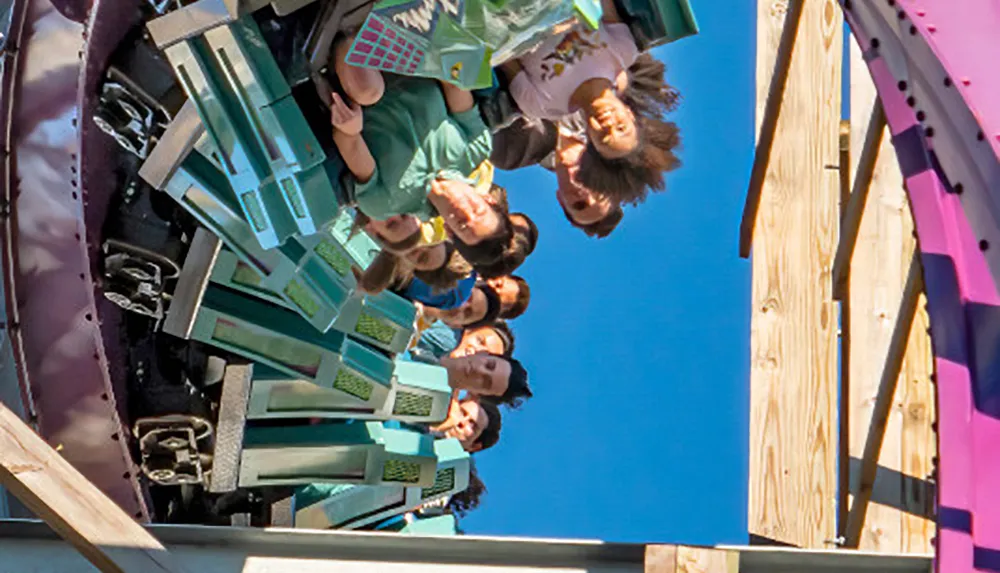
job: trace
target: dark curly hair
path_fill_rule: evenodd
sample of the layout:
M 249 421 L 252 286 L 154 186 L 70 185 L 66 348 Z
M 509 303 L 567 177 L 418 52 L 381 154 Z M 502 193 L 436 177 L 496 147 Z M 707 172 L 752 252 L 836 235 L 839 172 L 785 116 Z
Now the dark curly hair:
M 620 158 L 604 158 L 589 140 L 581 159 L 577 179 L 581 185 L 606 196 L 617 203 L 637 205 L 645 200 L 650 190 L 660 191 L 665 188 L 664 173 L 678 168 L 681 162 L 674 152 L 680 145 L 679 127 L 672 122 L 636 115 L 636 124 L 639 140 L 638 147 L 630 154 Z
M 478 438 L 476 443 L 481 445 L 480 452 L 489 449 L 498 443 L 502 429 L 502 417 L 499 409 L 493 402 L 481 401 L 480 406 L 486 414 L 488 419 L 488 424 Z
M 483 481 L 479 476 L 474 460 L 470 458 L 469 486 L 466 489 L 452 496 L 449 500 L 446 507 L 447 511 L 453 513 L 459 517 L 464 517 L 469 512 L 479 507 L 482 497 L 487 493 L 487 489 Z
M 583 231 L 589 237 L 601 239 L 607 237 L 615 230 L 623 218 L 623 210 L 620 204 L 615 204 L 606 216 L 602 219 L 596 222 L 585 225 L 578 223 L 564 206 L 562 207 L 567 221 L 573 226 Z
M 622 101 L 628 105 L 636 115 L 653 118 L 658 118 L 675 110 L 681 99 L 679 91 L 665 81 L 666 66 L 647 52 L 639 55 L 627 71 L 628 79 L 628 85 L 621 95 Z
M 507 219 L 506 225 L 510 231 L 500 253 L 492 262 L 473 263 L 474 268 L 480 276 L 487 279 L 500 277 L 509 275 L 519 268 L 524 261 L 534 250 L 537 245 L 538 237 L 538 229 L 532 219 L 523 213 L 513 213 Z M 525 225 L 515 225 L 511 222 L 510 217 L 516 217 L 523 219 Z
M 665 80 L 666 66 L 647 52 L 639 55 L 627 71 L 628 85 L 620 97 L 635 115 L 639 142 L 635 151 L 625 157 L 610 159 L 601 156 L 590 141 L 581 159 L 577 180 L 584 186 L 603 194 L 621 204 L 638 204 L 644 201 L 650 190 L 660 191 L 665 188 L 663 173 L 672 171 L 681 165 L 674 151 L 680 147 L 680 133 L 676 124 L 664 120 L 663 116 L 676 108 L 681 98 L 680 93 Z

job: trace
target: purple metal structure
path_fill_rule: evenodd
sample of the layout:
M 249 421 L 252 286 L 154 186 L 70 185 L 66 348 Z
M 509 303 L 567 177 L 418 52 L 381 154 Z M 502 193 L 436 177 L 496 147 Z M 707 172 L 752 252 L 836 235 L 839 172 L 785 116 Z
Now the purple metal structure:
M 91 9 L 87 29 L 57 11 L 47 0 L 16 1 L 4 76 L 5 151 L 3 186 L 3 254 L 7 325 L 17 366 L 16 384 L 22 399 L 21 409 L 41 435 L 89 478 L 131 514 L 143 520 L 149 517 L 128 447 L 128 430 L 122 423 L 117 403 L 125 398 L 112 385 L 108 364 L 119 364 L 108 356 L 102 329 L 114 329 L 119 313 L 96 293 L 91 262 L 95 260 L 100 229 L 115 182 L 109 160 L 109 142 L 98 138 L 90 114 L 95 87 L 110 49 L 117 44 L 131 10 L 121 2 L 97 2 Z M 62 12 L 79 15 L 79 7 L 62 2 Z
M 1000 5 L 994 0 L 943 1 L 842 0 L 846 17 L 863 52 L 880 95 L 906 184 L 918 235 L 931 325 L 937 385 L 939 452 L 937 503 L 937 570 L 952 573 L 1000 570 L 1000 456 L 1000 347 L 1000 187 L 1000 79 L 995 62 L 1000 53 Z

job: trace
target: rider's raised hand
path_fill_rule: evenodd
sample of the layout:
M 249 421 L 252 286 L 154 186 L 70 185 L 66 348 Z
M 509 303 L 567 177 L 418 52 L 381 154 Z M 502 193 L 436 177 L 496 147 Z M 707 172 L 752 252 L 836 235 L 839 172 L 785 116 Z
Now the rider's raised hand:
M 336 130 L 346 135 L 350 135 L 355 136 L 361 133 L 363 126 L 363 116 L 361 106 L 354 102 L 349 106 L 336 92 L 332 93 L 331 118 L 331 123 Z

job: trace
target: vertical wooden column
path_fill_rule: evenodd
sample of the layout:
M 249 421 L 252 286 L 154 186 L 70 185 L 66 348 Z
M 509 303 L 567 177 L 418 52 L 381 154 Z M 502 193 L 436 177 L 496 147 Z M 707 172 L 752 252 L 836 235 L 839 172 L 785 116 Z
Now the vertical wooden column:
M 883 138 L 850 267 L 850 386 L 848 403 L 850 423 L 851 491 L 857 491 L 860 462 L 872 416 L 872 411 L 891 335 L 896 322 L 908 268 L 916 246 L 912 218 L 903 185 L 903 180 L 887 131 Z M 921 299 L 914 321 L 883 443 L 872 498 L 860 539 L 860 549 L 884 552 L 929 552 L 934 523 L 925 518 L 931 504 L 925 478 L 930 473 L 935 444 L 931 423 L 934 410 L 933 389 L 929 379 L 932 355 L 927 330 L 929 322 Z M 858 47 L 851 42 L 851 148 L 862 149 L 872 112 L 872 105 L 877 94 Z M 852 181 L 857 167 L 857 154 L 851 168 Z
M 838 236 L 839 174 L 826 166 L 839 164 L 838 134 L 841 115 L 842 13 L 834 0 L 807 0 L 804 8 L 758 215 L 754 237 L 751 334 L 751 398 L 749 524 L 750 535 L 797 546 L 819 548 L 835 537 L 837 474 L 837 310 L 832 298 L 831 269 Z M 788 1 L 758 0 L 757 85 L 757 113 L 759 130 Z

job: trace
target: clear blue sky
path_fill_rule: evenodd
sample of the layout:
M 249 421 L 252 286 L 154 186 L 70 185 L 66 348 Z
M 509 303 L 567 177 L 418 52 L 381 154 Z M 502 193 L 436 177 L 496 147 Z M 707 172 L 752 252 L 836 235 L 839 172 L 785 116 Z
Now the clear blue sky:
M 593 241 L 567 224 L 554 198 L 554 177 L 538 167 L 501 175 L 514 209 L 529 212 L 541 229 L 539 246 L 521 271 L 531 283 L 533 299 L 528 313 L 513 323 L 517 337 L 517 356 L 528 367 L 536 396 L 520 411 L 507 414 L 499 447 L 478 456 L 477 463 L 489 490 L 482 507 L 462 521 L 468 534 L 595 538 L 611 541 L 700 543 L 744 543 L 746 539 L 750 265 L 737 256 L 738 227 L 753 153 L 754 4 L 727 0 L 693 1 L 702 33 L 654 51 L 667 64 L 669 79 L 685 97 L 674 119 L 682 128 L 684 166 L 669 176 L 669 190 L 628 211 L 621 227 L 608 239 Z

